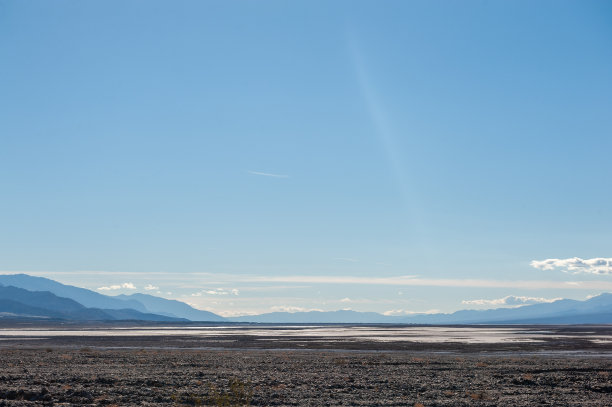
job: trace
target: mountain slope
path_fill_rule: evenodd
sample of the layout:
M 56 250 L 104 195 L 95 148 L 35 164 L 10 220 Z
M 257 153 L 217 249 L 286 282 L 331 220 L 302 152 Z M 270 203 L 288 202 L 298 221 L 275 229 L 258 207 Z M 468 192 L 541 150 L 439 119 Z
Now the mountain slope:
M 61 319 L 65 316 L 59 312 L 41 308 L 27 305 L 14 300 L 4 299 L 0 299 L 0 318 L 24 318 L 22 317 L 31 318 L 46 318 Z
M 121 310 L 132 309 L 144 313 L 151 313 L 196 321 L 224 321 L 225 319 L 211 312 L 198 310 L 180 301 L 166 299 L 145 294 L 140 294 L 108 296 L 83 288 L 62 284 L 53 280 L 41 277 L 30 276 L 26 274 L 15 274 L 13 275 L 0 275 L 0 285 L 12 286 L 34 291 L 48 291 L 60 297 L 69 298 L 89 308 L 96 308 L 108 310 Z
M 26 303 L 31 306 L 57 311 L 66 312 L 76 312 L 87 308 L 83 306 L 83 305 L 71 299 L 59 297 L 47 291 L 35 291 L 37 292 L 11 286 L 0 286 L 0 298 L 5 299 L 14 300 L 19 302 Z
M 0 286 L 0 314 L 5 314 L 24 317 L 42 317 L 71 320 L 88 321 L 123 320 L 164 321 L 186 321 L 185 319 L 175 318 L 155 314 L 145 313 L 130 309 L 113 310 L 93 308 L 88 308 L 71 299 L 59 297 L 47 291 L 32 291 L 10 286 Z
M 60 297 L 69 298 L 87 307 L 110 309 L 123 309 L 130 308 L 142 312 L 148 311 L 144 305 L 134 300 L 126 300 L 101 294 L 87 289 L 63 284 L 47 278 L 31 276 L 26 274 L 15 274 L 11 275 L 0 275 L 0 284 L 6 286 L 12 286 L 34 291 L 48 291 Z
M 167 299 L 139 293 L 128 295 L 120 295 L 116 297 L 125 300 L 135 300 L 144 305 L 149 311 L 160 314 L 174 316 L 188 319 L 192 321 L 223 321 L 226 319 L 208 311 L 199 310 L 192 307 L 187 304 L 180 301 Z

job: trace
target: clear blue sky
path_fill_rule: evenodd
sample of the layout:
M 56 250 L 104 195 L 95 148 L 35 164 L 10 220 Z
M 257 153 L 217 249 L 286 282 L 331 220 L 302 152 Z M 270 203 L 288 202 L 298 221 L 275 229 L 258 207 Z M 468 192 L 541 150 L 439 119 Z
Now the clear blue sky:
M 349 309 L 397 313 L 466 308 L 464 301 L 500 299 L 510 295 L 538 298 L 580 298 L 612 288 L 612 215 L 612 3 L 605 1 L 172 1 L 1 1 L 0 9 L 0 272 L 27 272 L 94 289 L 130 283 L 139 291 L 159 292 L 226 315 L 280 309 Z M 532 267 L 532 260 L 561 259 L 551 267 Z M 576 257 L 587 262 L 574 268 L 562 261 Z M 135 292 L 126 287 L 105 293 Z

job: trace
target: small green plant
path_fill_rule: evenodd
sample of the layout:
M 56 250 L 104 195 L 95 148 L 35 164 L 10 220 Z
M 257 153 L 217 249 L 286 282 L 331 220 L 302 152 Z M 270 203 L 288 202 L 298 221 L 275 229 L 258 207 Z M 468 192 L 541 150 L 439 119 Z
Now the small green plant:
M 219 390 L 214 384 L 210 384 L 209 401 L 212 405 L 218 406 L 231 407 L 246 406 L 250 405 L 253 397 L 253 391 L 250 383 L 241 381 L 240 379 L 232 378 L 229 382 L 227 390 Z

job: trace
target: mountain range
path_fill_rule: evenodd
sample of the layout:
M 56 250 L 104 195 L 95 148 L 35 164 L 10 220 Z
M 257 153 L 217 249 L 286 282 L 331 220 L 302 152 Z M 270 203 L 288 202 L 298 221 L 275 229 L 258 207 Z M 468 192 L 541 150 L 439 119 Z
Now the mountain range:
M 604 293 L 583 301 L 564 299 L 551 302 L 511 308 L 502 308 L 483 310 L 463 310 L 448 314 L 418 314 L 407 316 L 388 316 L 373 312 L 361 312 L 346 310 L 323 312 L 319 311 L 303 312 L 277 312 L 246 316 L 225 318 L 208 311 L 196 309 L 183 302 L 139 293 L 128 295 L 108 296 L 86 289 L 60 283 L 50 279 L 22 274 L 0 275 L 0 318 L 35 318 L 82 321 L 105 321 L 128 320 L 182 322 L 197 321 L 208 322 L 293 323 L 357 323 L 427 324 L 612 324 L 612 293 Z
M 143 294 L 108 296 L 83 288 L 62 284 L 50 279 L 22 274 L 0 275 L 0 315 L 7 317 L 27 317 L 48 318 L 72 320 L 131 320 L 181 322 L 193 321 L 225 321 L 222 317 L 210 312 L 195 309 L 186 304 L 181 302 Z
M 535 304 L 512 308 L 502 308 L 483 310 L 463 310 L 447 314 L 443 313 L 431 314 L 416 314 L 408 316 L 388 316 L 372 312 L 357 312 L 349 310 L 326 312 L 317 311 L 289 313 L 285 312 L 278 312 L 249 316 L 228 318 L 228 320 L 237 322 L 280 323 L 332 323 L 336 322 L 351 323 L 434 324 L 438 325 L 453 324 L 612 324 L 612 293 L 604 293 L 584 301 L 564 299 L 548 303 Z
M 187 319 L 157 315 L 150 313 L 144 313 L 130 308 L 118 309 L 109 309 L 89 308 L 71 299 L 59 297 L 48 291 L 31 291 L 11 286 L 1 286 L 0 291 L 0 312 L 7 314 L 44 318 L 72 320 L 131 320 L 154 321 L 187 321 Z

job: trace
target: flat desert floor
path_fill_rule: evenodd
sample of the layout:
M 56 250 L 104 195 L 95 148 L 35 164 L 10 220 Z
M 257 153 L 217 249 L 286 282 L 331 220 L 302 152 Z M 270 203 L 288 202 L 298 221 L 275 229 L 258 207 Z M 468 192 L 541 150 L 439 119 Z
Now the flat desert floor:
M 136 405 L 191 406 L 198 405 L 345 406 L 612 406 L 612 326 L 551 327 L 463 327 L 319 326 L 140 326 L 69 326 L 0 324 L 0 406 L 53 405 L 74 405 L 127 406 Z

